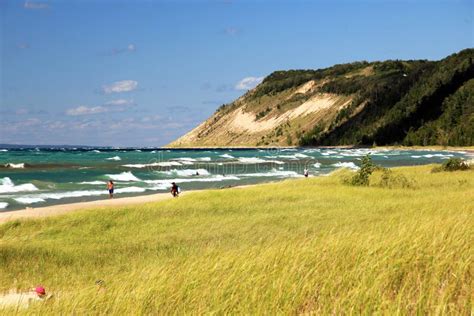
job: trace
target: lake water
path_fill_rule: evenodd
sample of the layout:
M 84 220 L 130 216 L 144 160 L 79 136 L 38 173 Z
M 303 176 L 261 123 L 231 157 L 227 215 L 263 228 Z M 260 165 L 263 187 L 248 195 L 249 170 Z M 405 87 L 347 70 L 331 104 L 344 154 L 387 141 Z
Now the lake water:
M 216 188 L 265 182 L 297 177 L 301 177 L 306 167 L 311 176 L 323 176 L 340 167 L 357 169 L 363 156 L 370 154 L 374 163 L 387 167 L 440 163 L 451 157 L 469 158 L 469 154 L 464 152 L 416 150 L 329 149 L 235 149 L 201 150 L 136 149 L 78 148 L 71 149 L 57 148 L 9 148 L 0 150 L 0 212 L 28 207 L 37 207 L 81 201 L 103 199 L 107 198 L 106 181 L 114 180 L 116 196 L 130 196 L 169 191 L 172 182 L 176 182 L 184 191 L 211 188 Z

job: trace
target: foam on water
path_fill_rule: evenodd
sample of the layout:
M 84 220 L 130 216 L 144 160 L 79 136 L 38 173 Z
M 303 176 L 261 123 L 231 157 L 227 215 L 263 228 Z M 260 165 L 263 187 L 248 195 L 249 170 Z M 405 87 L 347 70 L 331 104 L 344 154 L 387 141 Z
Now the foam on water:
M 267 160 L 255 157 L 243 157 L 238 159 L 239 162 L 244 164 L 248 164 L 267 163 L 271 163 L 280 164 L 284 164 L 284 162 L 276 160 Z
M 12 163 L 9 163 L 5 164 L 6 169 L 7 168 L 16 169 L 21 169 L 25 168 L 25 164 L 23 163 L 16 163 L 18 164 Z
M 45 200 L 41 198 L 37 197 L 19 197 L 14 199 L 15 201 L 21 204 L 30 204 L 42 202 L 45 202 Z
M 8 203 L 6 202 L 0 202 L 0 209 L 5 209 L 8 205 Z
M 235 157 L 229 154 L 224 154 L 219 156 L 223 158 L 233 159 Z
M 316 168 L 320 168 L 321 167 L 321 163 L 317 163 L 319 162 L 315 163 L 312 165 Z
M 193 176 L 207 176 L 211 174 L 205 169 L 172 169 L 174 170 L 164 171 L 158 171 L 158 173 L 169 175 L 186 176 L 184 177 Z
M 285 171 L 273 169 L 269 172 L 255 173 L 242 174 L 238 176 L 249 177 L 282 177 L 280 178 L 289 177 L 300 177 L 303 175 L 300 175 L 294 171 Z
M 339 168 L 347 168 L 356 170 L 360 168 L 352 162 L 338 162 L 332 165 L 333 166 Z
M 107 183 L 103 181 L 83 181 L 85 182 L 80 182 L 77 184 L 82 184 L 97 185 L 104 185 Z
M 12 180 L 8 177 L 5 177 L 0 179 L 0 193 L 7 193 L 22 192 L 37 191 L 38 189 L 34 184 L 28 183 L 19 185 L 15 185 Z
M 120 161 L 122 159 L 118 156 L 113 156 L 115 157 L 106 158 L 106 160 Z
M 134 168 L 138 168 L 157 167 L 164 167 L 179 166 L 183 165 L 181 163 L 173 161 L 170 161 L 166 162 L 158 162 L 146 164 L 128 164 L 122 165 L 123 167 Z
M 107 174 L 105 175 L 111 179 L 111 180 L 120 181 L 142 181 L 131 173 L 133 172 L 127 171 L 129 172 L 123 172 L 119 174 Z
M 8 152 L 8 150 L 6 149 L 0 149 L 0 152 Z

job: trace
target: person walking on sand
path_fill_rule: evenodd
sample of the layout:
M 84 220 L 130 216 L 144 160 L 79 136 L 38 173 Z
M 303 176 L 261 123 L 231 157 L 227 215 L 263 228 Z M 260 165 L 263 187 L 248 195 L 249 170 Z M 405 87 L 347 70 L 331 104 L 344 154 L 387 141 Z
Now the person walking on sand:
M 114 184 L 112 180 L 109 180 L 107 184 L 107 188 L 109 193 L 109 198 L 111 199 L 113 198 L 114 190 Z
M 305 177 L 308 177 L 309 175 L 309 170 L 306 168 L 305 168 L 303 173 Z
M 176 183 L 174 182 L 170 183 L 172 184 L 171 191 L 170 191 L 173 197 L 177 197 L 179 196 L 180 190 Z

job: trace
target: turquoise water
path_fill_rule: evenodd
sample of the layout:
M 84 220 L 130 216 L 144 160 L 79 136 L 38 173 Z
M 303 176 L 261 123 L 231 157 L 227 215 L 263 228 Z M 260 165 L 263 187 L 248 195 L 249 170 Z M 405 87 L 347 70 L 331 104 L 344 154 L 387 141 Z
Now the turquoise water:
M 107 198 L 106 182 L 111 179 L 115 182 L 116 196 L 133 196 L 168 191 L 173 180 L 184 190 L 218 188 L 272 181 L 295 177 L 301 177 L 305 168 L 309 170 L 310 176 L 322 176 L 340 167 L 357 168 L 363 155 L 370 154 L 375 163 L 387 167 L 439 163 L 451 157 L 468 158 L 468 153 L 460 152 L 438 151 L 347 149 L 263 149 L 183 150 L 149 149 L 50 149 L 26 148 L 22 149 L 0 149 L 0 212 L 30 207 L 37 207 L 81 201 L 103 199 Z

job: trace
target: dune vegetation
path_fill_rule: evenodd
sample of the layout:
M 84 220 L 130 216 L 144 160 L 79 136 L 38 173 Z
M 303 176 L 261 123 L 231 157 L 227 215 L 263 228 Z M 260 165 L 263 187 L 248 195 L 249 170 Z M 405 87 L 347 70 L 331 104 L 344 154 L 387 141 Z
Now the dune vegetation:
M 26 310 L 4 310 L 8 313 L 59 314 L 200 314 L 204 313 L 279 314 L 313 313 L 318 314 L 473 314 L 474 264 L 474 170 L 432 173 L 433 166 L 394 168 L 389 177 L 376 170 L 370 177 L 370 186 L 350 186 L 341 181 L 350 171 L 339 171 L 330 176 L 286 181 L 249 187 L 195 192 L 176 199 L 137 206 L 83 211 L 45 219 L 8 222 L 0 226 L 0 291 L 24 290 L 41 283 L 54 296 L 51 300 L 31 306 Z M 98 289 L 95 283 L 99 279 L 104 281 L 103 290 Z

